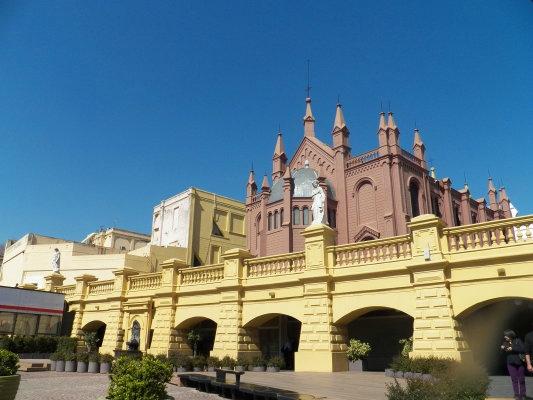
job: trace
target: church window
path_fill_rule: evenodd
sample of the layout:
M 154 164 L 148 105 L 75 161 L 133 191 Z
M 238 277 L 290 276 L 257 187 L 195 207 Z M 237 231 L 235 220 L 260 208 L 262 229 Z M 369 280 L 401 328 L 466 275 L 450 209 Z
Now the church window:
M 280 209 L 280 220 L 279 225 L 281 229 L 284 219 L 284 210 L 282 209 Z
M 273 224 L 273 217 L 272 213 L 269 213 L 268 216 L 268 231 L 272 230 Z
M 472 222 L 473 224 L 478 222 L 477 213 L 473 212 L 471 212 L 471 216 Z
M 336 210 L 330 209 L 328 209 L 328 220 L 330 227 L 335 228 L 336 228 Z
M 455 226 L 460 226 L 461 224 L 460 213 L 460 209 L 459 205 L 455 204 L 454 203 L 453 209 L 453 213 Z
M 274 213 L 274 229 L 277 229 L 279 225 L 279 213 L 277 209 Z
M 442 216 L 440 210 L 439 202 L 439 198 L 436 196 L 432 196 L 432 213 L 438 217 L 440 217 Z
M 412 217 L 415 217 L 420 215 L 419 201 L 419 185 L 414 179 L 410 181 L 409 188 L 411 203 L 411 213 Z
M 309 224 L 309 211 L 307 207 L 304 207 L 302 211 L 303 216 L 302 220 L 303 218 L 302 224 L 305 226 Z
M 294 207 L 293 210 L 293 224 L 296 225 L 300 225 L 300 211 L 298 207 Z

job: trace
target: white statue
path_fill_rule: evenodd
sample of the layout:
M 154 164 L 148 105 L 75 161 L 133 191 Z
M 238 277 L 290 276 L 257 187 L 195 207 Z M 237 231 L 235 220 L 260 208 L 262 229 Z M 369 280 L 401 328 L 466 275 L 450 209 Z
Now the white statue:
M 55 248 L 51 259 L 51 263 L 52 269 L 54 273 L 59 273 L 60 271 L 60 253 L 59 249 Z
M 321 224 L 327 224 L 327 220 L 325 214 L 325 204 L 326 196 L 324 191 L 316 179 L 312 184 L 313 188 L 312 192 L 313 202 L 311 209 L 312 209 L 313 217 L 312 225 Z

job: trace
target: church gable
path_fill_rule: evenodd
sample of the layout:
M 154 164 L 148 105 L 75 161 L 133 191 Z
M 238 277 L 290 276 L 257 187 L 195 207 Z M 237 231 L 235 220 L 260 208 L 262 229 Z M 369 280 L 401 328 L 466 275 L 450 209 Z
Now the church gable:
M 319 172 L 322 165 L 322 170 L 326 177 L 333 177 L 334 171 L 334 154 L 332 149 L 314 137 L 304 137 L 290 163 L 291 170 L 305 167 L 305 161 L 309 161 L 309 167 L 314 169 Z

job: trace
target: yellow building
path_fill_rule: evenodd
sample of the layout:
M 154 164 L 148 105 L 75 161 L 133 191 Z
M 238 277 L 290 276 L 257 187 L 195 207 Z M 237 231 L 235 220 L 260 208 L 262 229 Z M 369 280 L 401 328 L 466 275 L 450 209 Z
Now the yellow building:
M 160 272 L 145 274 L 126 268 L 114 271 L 114 279 L 99 281 L 87 275 L 76 277 L 76 285 L 58 286 L 58 281 L 48 277 L 48 288 L 65 294 L 71 311 L 75 312 L 73 335 L 80 335 L 84 331 L 105 329 L 101 352 L 125 349 L 134 323 L 141 326 L 140 349 L 153 354 L 191 353 L 186 334 L 191 329 L 197 329 L 204 338 L 199 351 L 221 357 L 225 355 L 252 357 L 257 354 L 272 355 L 278 354 L 282 344 L 293 343 L 295 371 L 342 371 L 347 369 L 345 350 L 350 337 L 371 341 L 373 348 L 368 360 L 370 369 L 380 370 L 399 350 L 398 339 L 413 336 L 413 356 L 431 355 L 461 359 L 472 356 L 486 361 L 492 356 L 485 351 L 508 325 L 531 317 L 533 294 L 533 216 L 514 218 L 448 228 L 434 215 L 422 215 L 411 220 L 407 235 L 337 246 L 333 244 L 333 230 L 325 225 L 311 225 L 304 230 L 304 252 L 254 258 L 242 248 L 224 251 L 223 262 L 192 268 L 183 260 L 173 259 L 162 262 Z

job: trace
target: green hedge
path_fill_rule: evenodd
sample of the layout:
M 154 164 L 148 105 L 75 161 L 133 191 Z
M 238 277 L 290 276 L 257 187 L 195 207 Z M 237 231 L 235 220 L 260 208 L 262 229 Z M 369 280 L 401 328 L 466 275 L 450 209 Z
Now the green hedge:
M 458 362 L 450 359 L 426 358 L 417 358 L 409 359 L 405 357 L 398 357 L 391 363 L 391 368 L 399 371 L 416 372 L 432 375 L 434 379 L 429 380 L 415 379 L 407 379 L 407 383 L 404 387 L 396 381 L 391 385 L 387 385 L 387 399 L 392 400 L 484 400 L 489 386 L 489 379 L 486 371 L 473 362 Z
M 18 367 L 19 357 L 14 353 L 4 349 L 0 349 L 0 376 L 9 376 L 17 374 Z
M 112 372 L 110 375 L 110 385 L 107 399 L 112 400 L 162 400 L 167 398 L 166 385 L 170 380 L 172 376 L 172 365 L 163 360 L 159 360 L 150 355 L 146 355 L 141 359 L 136 359 L 129 357 L 121 357 L 113 363 Z
M 15 353 L 52 353 L 56 351 L 58 341 L 60 337 L 54 336 L 27 336 L 16 335 L 12 336 L 0 336 L 0 349 L 5 349 Z

